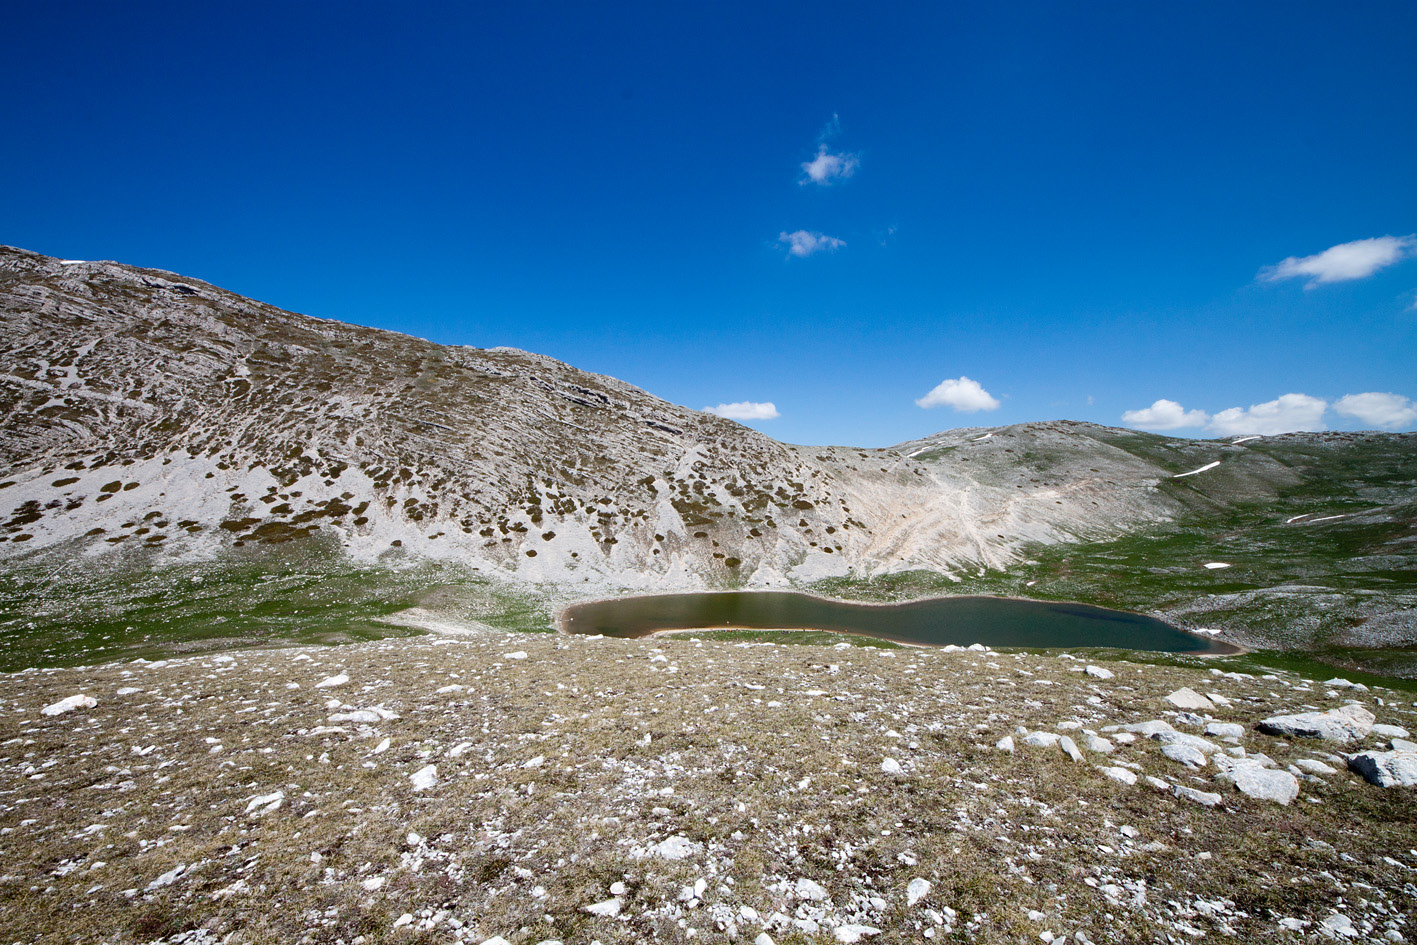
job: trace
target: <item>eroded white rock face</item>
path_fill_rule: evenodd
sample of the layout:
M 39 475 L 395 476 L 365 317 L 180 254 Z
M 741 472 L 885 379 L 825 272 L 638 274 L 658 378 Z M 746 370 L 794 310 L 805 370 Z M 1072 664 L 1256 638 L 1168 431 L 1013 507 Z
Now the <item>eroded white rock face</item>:
M 1376 720 L 1374 715 L 1355 702 L 1333 710 L 1274 716 L 1262 720 L 1258 725 L 1259 730 L 1268 734 L 1302 738 L 1318 738 L 1334 741 L 1350 741 L 1360 739 L 1369 734 Z
M 1417 751 L 1392 751 L 1386 752 L 1370 751 L 1355 755 L 1348 760 L 1349 768 L 1363 777 L 1370 783 L 1380 787 L 1400 786 L 1405 787 L 1417 786 Z

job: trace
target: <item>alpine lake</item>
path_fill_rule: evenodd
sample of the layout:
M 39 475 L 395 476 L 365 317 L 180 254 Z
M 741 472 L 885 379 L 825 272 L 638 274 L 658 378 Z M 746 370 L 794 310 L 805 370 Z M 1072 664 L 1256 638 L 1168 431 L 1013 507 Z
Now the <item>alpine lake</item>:
M 636 639 L 663 633 L 691 631 L 779 631 L 804 630 L 852 635 L 906 645 L 931 647 L 980 645 L 1017 648 L 1108 648 L 1196 655 L 1225 655 L 1239 652 L 1234 646 L 1181 630 L 1153 617 L 1081 604 L 988 597 L 942 597 L 895 604 L 866 604 L 826 599 L 794 592 L 758 591 L 664 594 L 593 601 L 570 606 L 560 615 L 563 632 Z

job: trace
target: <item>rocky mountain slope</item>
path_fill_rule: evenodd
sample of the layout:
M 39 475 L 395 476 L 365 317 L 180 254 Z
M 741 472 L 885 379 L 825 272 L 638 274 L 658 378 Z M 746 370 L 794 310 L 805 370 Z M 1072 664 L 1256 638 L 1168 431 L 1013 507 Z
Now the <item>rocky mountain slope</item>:
M 403 335 L 295 315 L 171 273 L 104 262 L 66 261 L 3 247 L 0 269 L 0 563 L 46 576 L 77 561 L 140 562 L 145 566 L 249 559 L 255 552 L 316 548 L 368 566 L 439 560 L 571 596 L 628 588 L 838 583 L 840 593 L 879 575 L 922 570 L 952 585 L 1032 572 L 1051 548 L 1109 548 L 1128 538 L 1186 526 L 1214 539 L 1229 534 L 1236 514 L 1255 514 L 1273 539 L 1258 561 L 1302 560 L 1300 567 L 1253 573 L 1248 588 L 1294 583 L 1290 571 L 1332 572 L 1334 560 L 1366 560 L 1372 612 L 1398 613 L 1386 641 L 1417 635 L 1410 619 L 1417 487 L 1417 436 L 1391 434 L 1308 434 L 1225 442 L 1179 440 L 1067 421 L 949 432 L 889 449 L 789 446 L 730 421 L 665 402 L 620 381 L 518 350 L 442 346 Z M 1027 586 L 1095 599 L 1104 588 L 1066 565 Z M 1142 570 L 1177 569 L 1204 579 L 1207 549 L 1197 547 L 1178 560 L 1147 560 Z M 1323 536 L 1358 523 L 1368 531 L 1331 549 Z
M 1101 535 L 1165 513 L 1132 500 L 1148 490 L 1138 479 L 1122 497 L 1099 482 L 1074 481 L 998 496 L 969 494 L 970 478 L 942 479 L 901 451 L 790 447 L 728 420 L 661 401 L 629 385 L 523 351 L 440 346 L 406 336 L 293 315 L 175 275 L 113 264 L 59 261 L 16 250 L 0 253 L 0 293 L 6 370 L 0 381 L 3 542 L 11 553 L 76 542 L 92 551 L 126 544 L 206 555 L 215 547 L 284 542 L 314 531 L 332 532 L 354 557 L 373 558 L 393 547 L 419 555 L 470 560 L 536 581 L 608 576 L 625 583 L 740 579 L 757 582 L 912 565 L 947 570 L 967 564 L 1007 562 L 1021 540 Z M 1109 514 L 1089 514 L 1101 499 Z

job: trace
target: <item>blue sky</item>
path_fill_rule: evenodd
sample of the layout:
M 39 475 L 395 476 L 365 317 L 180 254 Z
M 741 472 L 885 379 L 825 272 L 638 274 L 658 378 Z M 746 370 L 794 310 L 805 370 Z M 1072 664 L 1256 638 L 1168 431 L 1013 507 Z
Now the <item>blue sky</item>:
M 949 428 L 1063 418 L 1213 437 L 1315 427 L 1417 429 L 1417 59 L 1414 3 L 612 4 L 412 5 L 306 2 L 276 5 L 29 4 L 8 12 L 0 167 L 10 186 L 0 211 L 0 241 L 64 258 L 109 259 L 181 272 L 295 311 L 415 334 L 449 344 L 518 346 L 618 377 L 690 408 L 739 404 L 749 424 L 787 442 L 885 445 Z

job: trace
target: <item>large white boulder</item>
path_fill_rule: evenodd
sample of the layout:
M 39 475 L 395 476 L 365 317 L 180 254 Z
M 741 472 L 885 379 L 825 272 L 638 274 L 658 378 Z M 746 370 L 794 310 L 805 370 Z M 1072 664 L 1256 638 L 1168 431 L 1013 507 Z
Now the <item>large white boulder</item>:
M 1290 715 L 1271 716 L 1258 723 L 1259 730 L 1268 734 L 1304 738 L 1318 738 L 1335 741 L 1349 741 L 1364 738 L 1371 730 L 1376 720 L 1374 714 L 1355 703 L 1324 712 L 1312 712 Z
M 1184 687 L 1164 697 L 1164 701 L 1178 708 L 1189 710 L 1210 710 L 1215 708 L 1214 703 L 1204 696 L 1188 687 Z
M 53 716 L 81 708 L 92 708 L 97 706 L 97 700 L 90 696 L 79 694 L 68 697 L 41 709 L 41 714 L 47 716 Z
M 1241 763 L 1218 775 L 1217 780 L 1232 783 L 1242 793 L 1248 796 L 1287 805 L 1299 794 L 1299 784 L 1294 775 L 1284 770 L 1266 768 L 1254 763 Z
M 1391 751 L 1387 752 L 1369 751 L 1353 755 L 1348 762 L 1349 768 L 1362 776 L 1372 784 L 1381 787 L 1402 786 L 1406 787 L 1417 786 L 1417 751 Z

